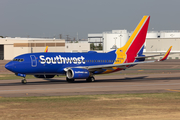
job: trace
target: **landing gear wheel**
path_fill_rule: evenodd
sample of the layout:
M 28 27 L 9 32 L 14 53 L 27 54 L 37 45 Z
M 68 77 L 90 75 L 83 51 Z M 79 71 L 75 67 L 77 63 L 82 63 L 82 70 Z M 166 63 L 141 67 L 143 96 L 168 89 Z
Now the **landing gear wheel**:
M 66 77 L 66 81 L 69 83 L 73 83 L 74 81 L 74 79 L 70 79 Z
M 20 82 L 22 82 L 22 84 L 26 84 L 27 83 L 26 79 L 24 79 Z
M 95 80 L 96 79 L 92 76 L 93 77 L 89 77 L 85 80 L 88 82 L 94 82 Z

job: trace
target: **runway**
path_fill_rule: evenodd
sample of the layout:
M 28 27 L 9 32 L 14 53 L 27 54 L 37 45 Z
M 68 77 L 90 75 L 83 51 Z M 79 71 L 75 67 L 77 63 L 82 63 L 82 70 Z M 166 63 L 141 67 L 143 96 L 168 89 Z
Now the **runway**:
M 74 83 L 67 83 L 63 77 L 52 79 L 47 80 L 39 79 L 27 79 L 28 83 L 24 85 L 25 84 L 21 84 L 20 80 L 0 80 L 0 96 L 3 97 L 17 97 L 38 96 L 50 96 L 71 95 L 80 95 L 109 94 L 130 93 L 149 93 L 170 92 L 180 92 L 180 74 L 178 73 L 171 73 L 167 74 L 160 73 L 162 74 L 156 73 L 158 74 L 152 74 L 130 75 L 121 75 L 115 74 L 103 75 L 95 76 L 96 80 L 95 82 L 89 83 L 88 83 L 84 80 L 79 80 Z

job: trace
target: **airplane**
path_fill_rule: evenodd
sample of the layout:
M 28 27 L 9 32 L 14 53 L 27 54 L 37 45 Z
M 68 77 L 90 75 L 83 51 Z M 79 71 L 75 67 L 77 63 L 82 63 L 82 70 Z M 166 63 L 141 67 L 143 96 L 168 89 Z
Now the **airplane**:
M 87 82 L 91 82 L 95 81 L 94 75 L 99 74 L 111 73 L 129 68 L 139 64 L 157 62 L 166 60 L 168 56 L 170 53 L 172 46 L 170 47 L 162 59 L 159 60 L 145 61 L 145 58 L 152 57 L 154 56 L 147 56 L 143 55 L 144 43 L 145 43 L 146 35 L 150 19 L 150 16 L 144 16 L 125 45 L 122 47 L 114 50 L 107 53 L 98 53 L 94 51 L 90 51 L 86 53 L 73 53 L 51 52 L 47 52 L 48 48 L 47 46 L 45 52 L 35 53 L 29 53 L 17 56 L 11 61 L 5 65 L 5 68 L 15 73 L 15 75 L 23 77 L 22 81 L 23 85 L 27 83 L 26 78 L 25 80 L 26 75 L 33 75 L 37 78 L 52 78 L 56 75 L 58 75 L 62 74 L 66 75 L 66 81 L 69 82 L 74 82 L 76 78 L 77 79 L 86 79 Z M 156 56 L 163 56 L 161 55 L 153 55 Z

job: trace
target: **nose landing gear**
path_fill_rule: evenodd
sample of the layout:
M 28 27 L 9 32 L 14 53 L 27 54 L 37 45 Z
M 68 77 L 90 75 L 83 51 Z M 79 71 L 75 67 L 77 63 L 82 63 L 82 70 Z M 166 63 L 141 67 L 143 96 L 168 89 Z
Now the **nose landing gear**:
M 26 74 L 17 73 L 14 75 L 18 76 L 23 77 L 23 78 L 21 82 L 22 84 L 26 84 L 27 82 L 25 78 L 26 76 Z

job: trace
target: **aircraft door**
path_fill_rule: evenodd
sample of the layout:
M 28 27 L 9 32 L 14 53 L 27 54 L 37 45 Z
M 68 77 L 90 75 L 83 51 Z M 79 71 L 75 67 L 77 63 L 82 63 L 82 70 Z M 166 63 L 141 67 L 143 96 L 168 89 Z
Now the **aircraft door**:
M 31 59 L 31 65 L 32 67 L 36 67 L 37 65 L 37 61 L 35 55 L 30 55 Z

